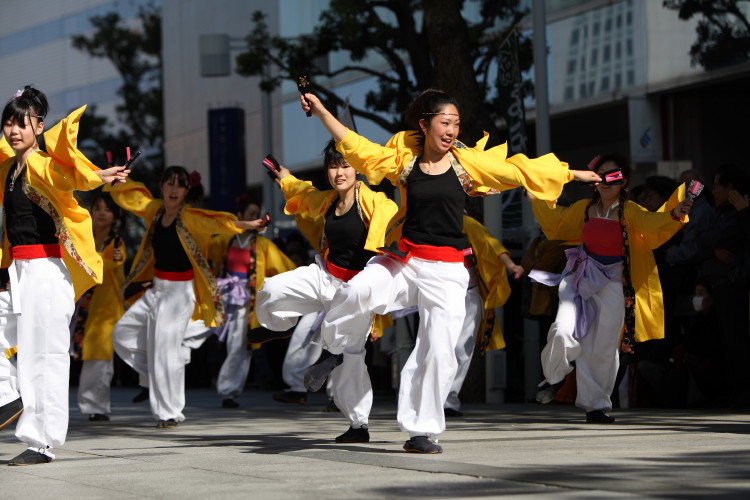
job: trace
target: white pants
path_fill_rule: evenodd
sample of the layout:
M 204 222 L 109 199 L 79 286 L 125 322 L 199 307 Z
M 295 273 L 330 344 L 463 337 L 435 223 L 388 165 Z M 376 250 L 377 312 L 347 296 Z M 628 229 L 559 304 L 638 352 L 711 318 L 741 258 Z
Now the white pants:
M 69 326 L 74 309 L 74 291 L 68 270 L 60 258 L 15 259 L 9 269 L 12 283 L 17 277 L 18 288 L 12 290 L 12 301 L 20 301 L 21 313 L 14 319 L 8 315 L 11 304 L 6 293 L 2 297 L 3 319 L 0 323 L 0 345 L 10 347 L 17 345 L 18 351 L 15 371 L 11 361 L 4 359 L 0 365 L 0 402 L 6 403 L 18 398 L 18 389 L 25 408 L 16 427 L 16 437 L 30 448 L 54 458 L 51 449 L 65 444 L 68 425 L 68 401 L 70 358 L 69 353 L 70 333 Z
M 470 275 L 462 262 L 440 262 L 411 258 L 407 264 L 387 256 L 379 256 L 371 259 L 365 269 L 338 289 L 322 327 L 322 334 L 331 352 L 356 354 L 360 352 L 373 315 L 418 305 L 420 321 L 415 347 L 402 370 L 398 406 L 398 422 L 402 430 L 409 433 L 410 437 L 421 435 L 431 437 L 442 433 L 446 429 L 443 408 L 457 369 L 455 351 L 465 314 L 465 296 Z
M 484 312 L 483 301 L 478 286 L 473 286 L 467 290 L 465 302 L 466 312 L 465 318 L 455 350 L 457 362 L 457 371 L 449 392 L 444 408 L 449 408 L 459 411 L 461 403 L 458 397 L 464 381 L 468 372 L 476 345 L 476 338 L 477 330 L 482 321 Z
M 83 360 L 79 381 L 77 397 L 79 408 L 82 414 L 108 414 L 111 412 L 110 407 L 110 387 L 114 371 L 113 366 L 113 360 L 92 360 Z
M 304 375 L 307 370 L 320 356 L 322 352 L 322 347 L 319 343 L 309 342 L 305 344 L 308 334 L 318 315 L 317 313 L 308 313 L 300 318 L 290 339 L 283 363 L 282 374 L 284 382 L 289 386 L 291 391 L 298 392 L 307 392 L 304 383 Z
M 236 314 L 232 314 L 228 321 L 226 337 L 226 355 L 219 372 L 217 382 L 217 391 L 220 396 L 225 399 L 238 397 L 242 392 L 247 380 L 253 352 L 247 349 L 248 318 L 247 307 L 243 306 L 237 309 Z
M 257 317 L 261 325 L 272 330 L 280 331 L 292 328 L 298 317 L 323 310 L 327 312 L 331 306 L 331 302 L 337 290 L 345 283 L 321 267 L 324 263 L 320 263 L 302 267 L 266 279 L 257 294 L 258 305 L 256 309 Z M 365 345 L 372 323 L 371 314 L 357 336 L 356 340 L 345 353 L 342 364 L 337 367 L 331 375 L 332 393 L 335 404 L 349 420 L 351 426 L 356 428 L 367 424 L 372 404 L 372 387 L 364 360 Z M 330 348 L 329 338 L 323 337 L 324 344 Z
M 17 347 L 17 316 L 13 314 L 10 292 L 6 291 L 0 291 L 0 407 L 12 402 L 19 398 L 20 394 L 18 386 L 17 365 L 15 355 L 9 358 L 6 356 L 7 350 Z
M 553 384 L 563 380 L 572 370 L 571 362 L 575 361 L 577 389 L 576 405 L 588 411 L 611 409 L 611 397 L 619 364 L 618 350 L 620 335 L 624 320 L 624 301 L 622 285 L 619 281 L 607 283 L 600 291 L 591 298 L 595 305 L 596 313 L 585 337 L 578 339 L 573 337 L 576 319 L 575 294 L 572 288 L 572 274 L 562 280 L 559 287 L 559 306 L 556 318 L 548 333 L 547 343 L 542 352 L 541 361 L 544 375 L 547 382 Z
M 185 403 L 185 357 L 183 342 L 194 309 L 195 299 L 192 280 L 186 281 L 170 281 L 154 278 L 153 285 L 123 316 L 117 323 L 113 332 L 114 349 L 121 358 L 138 372 L 141 385 L 149 387 L 151 412 L 156 420 L 174 419 L 179 422 L 185 420 L 182 413 Z

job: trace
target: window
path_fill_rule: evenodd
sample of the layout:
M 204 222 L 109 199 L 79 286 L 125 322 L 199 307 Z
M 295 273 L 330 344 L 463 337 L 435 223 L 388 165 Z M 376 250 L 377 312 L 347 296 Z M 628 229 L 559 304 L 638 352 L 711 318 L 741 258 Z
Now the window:
M 575 59 L 571 59 L 568 63 L 567 73 L 570 74 L 574 74 L 576 71 L 576 61 Z
M 568 101 L 573 100 L 574 96 L 574 90 L 573 86 L 568 86 L 565 88 L 564 95 L 564 100 Z
M 610 84 L 610 80 L 609 76 L 604 76 L 601 81 L 601 91 L 605 92 L 610 90 L 609 89 Z
M 604 47 L 603 54 L 603 62 L 606 63 L 610 61 L 610 47 L 609 45 L 605 45 Z

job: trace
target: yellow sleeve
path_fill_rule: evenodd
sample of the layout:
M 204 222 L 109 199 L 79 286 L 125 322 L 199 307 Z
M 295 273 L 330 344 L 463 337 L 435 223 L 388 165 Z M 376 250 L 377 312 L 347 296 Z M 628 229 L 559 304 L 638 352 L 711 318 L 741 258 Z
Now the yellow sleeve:
M 270 277 L 295 269 L 296 265 L 271 241 L 267 239 L 265 270 L 265 276 Z
M 104 192 L 109 192 L 115 202 L 122 208 L 142 218 L 144 218 L 154 202 L 163 203 L 159 200 L 155 200 L 149 190 L 141 182 L 133 181 L 128 178 L 125 183 L 118 183 L 113 186 L 106 184 L 103 189 Z
M 338 151 L 342 153 L 348 164 L 365 176 L 370 184 L 379 184 L 385 177 L 395 184 L 399 173 L 403 168 L 406 161 L 414 156 L 413 151 L 407 147 L 404 141 L 406 132 L 402 132 L 390 139 L 385 147 L 372 142 L 350 130 L 336 146 Z
M 95 173 L 99 169 L 80 152 L 77 147 L 77 138 L 80 118 L 87 106 L 83 106 L 73 112 L 49 130 L 43 134 L 47 154 L 54 160 L 46 172 L 47 177 L 46 181 L 54 187 L 63 191 L 71 191 L 76 190 L 85 191 L 97 188 L 102 185 L 102 181 Z
M 319 253 L 321 250 L 320 246 L 323 232 L 324 220 L 322 217 L 316 218 L 303 217 L 297 213 L 295 216 L 295 221 L 298 229 L 307 240 L 314 250 Z
M 643 240 L 647 247 L 653 250 L 661 246 L 683 227 L 683 221 L 688 222 L 688 216 L 683 217 L 681 222 L 671 218 L 671 211 L 674 206 L 684 199 L 685 189 L 684 183 L 660 209 L 663 211 L 652 212 L 641 206 L 633 202 L 626 203 L 626 219 L 634 232 L 634 236 Z
M 232 223 L 238 219 L 235 215 L 225 212 L 201 209 L 186 206 L 185 209 L 196 216 L 191 218 L 191 231 L 195 230 L 201 233 L 209 235 L 222 234 L 240 234 L 245 231 Z
M 536 199 L 532 201 L 532 209 L 535 217 L 548 239 L 553 240 L 563 240 L 571 242 L 580 242 L 585 213 L 585 208 L 590 200 L 587 199 L 581 200 L 568 207 L 563 207 L 559 206 L 552 208 L 545 201 Z
M 300 215 L 306 218 L 317 218 L 320 214 L 322 207 L 327 200 L 331 199 L 335 194 L 332 190 L 322 191 L 315 188 L 309 181 L 305 181 L 298 179 L 292 175 L 290 175 L 280 180 L 280 186 L 287 202 L 284 209 L 286 214 L 291 215 Z
M 15 156 L 15 153 L 9 145 L 5 139 L 3 134 L 0 138 L 0 163 L 11 157 Z

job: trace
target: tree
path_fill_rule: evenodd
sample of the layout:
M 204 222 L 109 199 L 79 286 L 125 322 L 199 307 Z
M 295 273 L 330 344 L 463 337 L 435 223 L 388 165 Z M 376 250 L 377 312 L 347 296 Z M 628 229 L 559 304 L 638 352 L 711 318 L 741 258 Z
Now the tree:
M 311 91 L 318 93 L 329 105 L 342 106 L 345 100 L 317 81 L 315 77 L 335 77 L 344 73 L 353 73 L 377 78 L 377 90 L 367 93 L 365 108 L 351 107 L 352 115 L 368 119 L 392 133 L 405 128 L 400 115 L 420 91 L 430 87 L 440 87 L 456 97 L 461 107 L 462 121 L 461 138 L 470 143 L 480 137 L 482 130 L 496 132 L 500 117 L 495 94 L 496 58 L 500 47 L 527 12 L 519 8 L 519 0 L 331 0 L 329 8 L 323 12 L 312 34 L 289 39 L 271 35 L 263 13 L 255 12 L 252 19 L 253 27 L 247 38 L 247 50 L 237 57 L 238 73 L 247 76 L 261 76 L 261 89 L 269 91 L 277 87 L 282 79 L 293 79 L 297 73 L 308 72 L 312 78 Z M 333 51 L 347 51 L 351 63 L 340 68 L 328 69 L 316 63 Z M 522 71 L 529 68 L 532 60 L 530 38 L 522 37 L 520 45 Z M 372 67 L 366 56 L 376 52 L 385 62 L 385 69 Z M 469 21 L 463 14 L 464 8 L 470 4 L 477 8 L 479 21 Z M 502 137 L 495 132 L 490 139 L 499 142 Z
M 91 56 L 110 60 L 122 77 L 123 83 L 118 92 L 123 101 L 116 108 L 120 120 L 127 130 L 120 129 L 112 133 L 113 126 L 108 118 L 99 116 L 88 118 L 87 127 L 92 139 L 102 147 L 100 154 L 107 149 L 116 150 L 126 145 L 137 145 L 148 154 L 151 164 L 163 166 L 163 130 L 161 30 L 160 10 L 153 3 L 139 9 L 138 18 L 140 22 L 138 27 L 127 24 L 114 12 L 90 18 L 95 31 L 91 36 L 72 36 L 72 46 L 87 53 Z
M 678 11 L 679 18 L 683 20 L 689 20 L 696 16 L 702 16 L 696 27 L 697 39 L 690 48 L 691 64 L 701 66 L 705 69 L 710 69 L 746 61 L 750 58 L 750 24 L 739 3 L 749 4 L 750 0 L 664 0 L 663 6 L 668 9 Z

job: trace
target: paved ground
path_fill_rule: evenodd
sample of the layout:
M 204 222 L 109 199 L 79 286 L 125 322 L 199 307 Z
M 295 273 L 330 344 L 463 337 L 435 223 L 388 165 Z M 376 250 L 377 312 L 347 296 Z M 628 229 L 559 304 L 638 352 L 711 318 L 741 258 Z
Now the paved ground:
M 585 425 L 580 411 L 568 406 L 514 405 L 469 405 L 463 418 L 450 420 L 441 443 L 446 451 L 440 455 L 412 455 L 400 449 L 406 437 L 396 426 L 394 400 L 376 400 L 370 427 L 372 442 L 359 445 L 336 445 L 332 438 L 348 428 L 341 414 L 322 413 L 325 397 L 316 393 L 305 407 L 272 402 L 270 393 L 252 392 L 239 399 L 243 406 L 236 410 L 220 409 L 216 395 L 208 390 L 188 390 L 187 421 L 175 429 L 156 429 L 146 406 L 130 404 L 135 389 L 116 389 L 113 394 L 113 417 L 110 423 L 91 423 L 73 411 L 68 441 L 53 463 L 30 467 L 8 467 L 4 464 L 22 450 L 10 427 L 0 434 L 0 495 L 1 499 L 36 498 L 248 498 L 271 499 L 317 498 L 338 499 L 430 497 L 435 498 L 551 497 L 560 498 L 615 498 L 650 497 L 673 498 L 750 498 L 750 413 L 721 411 L 616 410 L 617 424 L 605 426 Z

